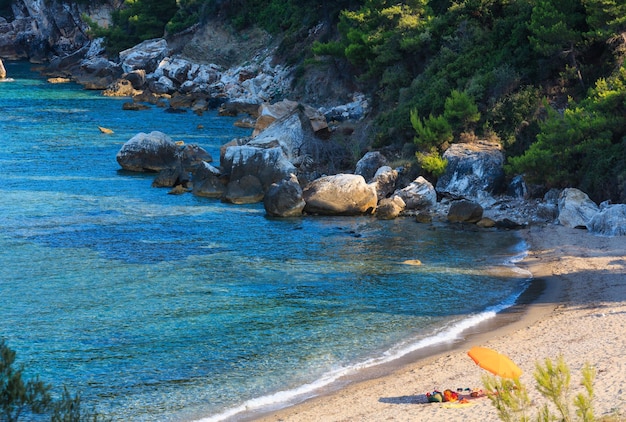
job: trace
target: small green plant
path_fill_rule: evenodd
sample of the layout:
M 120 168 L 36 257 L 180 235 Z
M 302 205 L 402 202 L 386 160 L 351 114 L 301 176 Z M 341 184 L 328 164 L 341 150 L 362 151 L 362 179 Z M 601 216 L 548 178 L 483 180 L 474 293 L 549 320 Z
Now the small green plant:
M 17 422 L 23 414 L 50 415 L 51 422 L 61 422 L 96 421 L 101 420 L 96 413 L 85 412 L 81 407 L 81 401 L 78 395 L 74 396 L 64 387 L 62 397 L 58 400 L 53 400 L 51 393 L 51 386 L 40 381 L 38 377 L 27 381 L 23 379 L 24 366 L 15 367 L 16 352 L 9 348 L 4 339 L 0 339 L 0 422 Z
M 436 151 L 432 151 L 434 152 L 428 153 L 416 152 L 416 158 L 421 167 L 426 171 L 432 174 L 437 177 L 441 176 L 444 173 L 448 163 L 448 160 L 443 158 Z
M 595 421 L 592 402 L 593 398 L 593 384 L 595 377 L 595 370 L 587 363 L 581 370 L 582 377 L 581 384 L 586 390 L 578 394 L 572 399 L 570 389 L 571 373 L 562 356 L 555 361 L 548 358 L 544 361 L 544 365 L 537 363 L 534 375 L 537 390 L 548 402 L 541 406 L 535 419 L 539 422 L 559 421 L 568 422 L 578 421 L 587 422 Z M 503 421 L 510 422 L 516 421 L 525 422 L 530 421 L 531 402 L 528 396 L 526 387 L 518 380 L 501 379 L 491 376 L 484 376 L 483 381 L 484 387 L 491 402 L 498 411 L 499 418 Z M 571 405 L 574 405 L 576 418 L 572 417 Z M 556 408 L 556 414 L 551 410 Z
M 492 404 L 498 411 L 499 418 L 503 421 L 508 422 L 518 421 L 523 422 L 530 421 L 528 411 L 531 404 L 526 387 L 521 382 L 518 378 L 514 380 L 499 378 L 492 376 L 483 376 L 483 385 Z

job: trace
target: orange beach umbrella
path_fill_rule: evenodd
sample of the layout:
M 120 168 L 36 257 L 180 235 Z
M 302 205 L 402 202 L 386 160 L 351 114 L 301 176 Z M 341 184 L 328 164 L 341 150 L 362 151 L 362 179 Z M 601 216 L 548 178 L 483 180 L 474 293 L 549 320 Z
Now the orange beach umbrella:
M 505 378 L 516 379 L 520 377 L 522 373 L 521 369 L 510 359 L 506 356 L 488 348 L 482 347 L 473 347 L 468 351 L 468 355 L 472 358 L 477 365 L 495 375 Z

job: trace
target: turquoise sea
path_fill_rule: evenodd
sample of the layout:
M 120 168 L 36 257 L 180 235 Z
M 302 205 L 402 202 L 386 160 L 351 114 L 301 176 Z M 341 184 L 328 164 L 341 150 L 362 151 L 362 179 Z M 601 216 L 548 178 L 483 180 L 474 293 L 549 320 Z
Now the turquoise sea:
M 314 395 L 318 389 L 370 366 L 388 362 L 428 345 L 459 340 L 461 332 L 511 305 L 529 282 L 512 264 L 523 254 L 525 246 L 513 232 L 470 231 L 439 225 L 419 224 L 409 218 L 381 222 L 371 217 L 309 217 L 279 220 L 267 218 L 262 205 L 236 206 L 190 195 L 173 196 L 151 186 L 154 175 L 121 172 L 114 156 L 124 143 L 138 132 L 163 131 L 176 140 L 199 144 L 218 159 L 220 146 L 233 138 L 248 135 L 249 131 L 233 127 L 234 120 L 214 114 L 170 114 L 159 108 L 136 112 L 122 110 L 123 99 L 107 98 L 73 84 L 49 84 L 26 64 L 7 62 L 9 81 L 0 83 L 0 333 L 25 367 L 27 378 L 36 375 L 60 392 L 63 384 L 80 395 L 84 404 L 116 421 L 175 421 L 239 419 L 242 411 L 280 405 Z M 100 134 L 98 125 L 113 129 L 113 135 Z M 422 266 L 403 265 L 408 259 L 420 259 Z

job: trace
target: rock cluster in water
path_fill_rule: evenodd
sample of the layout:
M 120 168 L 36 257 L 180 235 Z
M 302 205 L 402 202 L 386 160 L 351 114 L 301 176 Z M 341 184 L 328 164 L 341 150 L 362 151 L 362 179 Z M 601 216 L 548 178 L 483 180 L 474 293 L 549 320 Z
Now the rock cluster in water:
M 324 141 L 317 136 L 308 117 L 299 107 L 278 118 L 254 137 L 236 140 L 224 146 L 219 166 L 210 165 L 213 159 L 195 145 L 178 145 L 163 133 L 138 134 L 127 142 L 118 153 L 117 159 L 122 168 L 135 171 L 158 171 L 154 186 L 172 187 L 171 193 L 191 192 L 195 195 L 216 198 L 235 204 L 263 202 L 267 215 L 275 217 L 296 217 L 308 214 L 331 215 L 374 215 L 382 220 L 413 215 L 420 223 L 441 220 L 487 228 L 517 229 L 533 224 L 561 224 L 568 227 L 585 228 L 594 233 L 604 235 L 626 235 L 626 205 L 596 204 L 578 189 L 552 190 L 540 200 L 528 198 L 526 187 L 520 188 L 524 180 L 515 180 L 508 189 L 504 186 L 502 153 L 499 146 L 488 142 L 453 145 L 445 152 L 450 161 L 445 173 L 435 186 L 421 176 L 405 184 L 400 176 L 403 170 L 389 168 L 386 157 L 380 152 L 369 152 L 357 164 L 354 172 L 313 177 L 305 156 L 315 150 L 316 143 Z

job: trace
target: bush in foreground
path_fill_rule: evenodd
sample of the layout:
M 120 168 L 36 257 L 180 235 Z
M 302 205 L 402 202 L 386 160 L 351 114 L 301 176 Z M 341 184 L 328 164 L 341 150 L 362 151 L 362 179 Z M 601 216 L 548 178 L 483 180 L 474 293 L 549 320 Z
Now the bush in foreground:
M 22 415 L 49 415 L 51 422 L 101 421 L 98 415 L 81 409 L 81 401 L 78 395 L 72 396 L 65 386 L 60 400 L 53 400 L 51 393 L 51 386 L 43 382 L 38 378 L 27 380 L 23 379 L 24 366 L 15 367 L 16 352 L 10 349 L 4 339 L 0 339 L 0 421 L 15 422 L 19 420 Z

